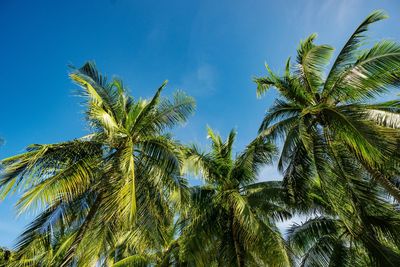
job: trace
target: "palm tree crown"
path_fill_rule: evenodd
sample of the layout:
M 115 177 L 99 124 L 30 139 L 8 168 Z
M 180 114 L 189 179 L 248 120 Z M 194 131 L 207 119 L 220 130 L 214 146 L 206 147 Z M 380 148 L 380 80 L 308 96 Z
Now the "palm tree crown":
M 257 136 L 240 153 L 234 154 L 235 130 L 231 131 L 225 141 L 213 130 L 208 128 L 209 149 L 204 152 L 195 145 L 185 146 L 173 138 L 168 130 L 185 122 L 195 107 L 194 99 L 179 91 L 170 99 L 160 96 L 167 82 L 162 84 L 150 100 L 133 98 L 119 78 L 108 79 L 99 73 L 92 62 L 71 70 L 70 77 L 79 87 L 84 103 L 90 134 L 77 139 L 53 144 L 35 144 L 28 146 L 27 152 L 1 160 L 0 199 L 15 193 L 19 196 L 16 206 L 19 213 L 31 211 L 37 215 L 20 236 L 14 251 L 0 250 L 0 266 L 100 266 L 104 267 L 141 266 L 178 267 L 201 266 L 344 266 L 400 266 L 400 185 L 399 150 L 400 100 L 375 103 L 374 98 L 400 85 L 400 44 L 390 41 L 381 41 L 369 46 L 363 46 L 368 26 L 387 17 L 382 11 L 375 11 L 361 23 L 332 62 L 333 48 L 328 45 L 317 45 L 315 33 L 299 43 L 295 64 L 288 58 L 283 74 L 277 74 L 266 65 L 268 76 L 256 78 L 258 97 L 273 87 L 279 91 L 279 97 L 264 117 Z M 262 167 L 272 162 L 278 153 L 275 143 L 282 145 L 277 167 L 283 174 L 283 181 L 258 181 Z M 285 240 L 276 223 L 290 219 L 293 215 L 300 215 L 306 222 L 290 226 Z M 202 177 L 202 185 L 189 187 L 186 178 L 189 174 Z
M 398 266 L 400 259 L 397 234 L 400 217 L 393 204 L 388 201 L 388 194 L 400 203 L 400 191 L 396 182 L 399 172 L 397 164 L 398 158 L 398 124 L 400 116 L 400 101 L 391 101 L 380 103 L 370 103 L 375 97 L 398 85 L 400 70 L 400 45 L 390 41 L 381 41 L 364 50 L 359 49 L 364 40 L 364 34 L 370 24 L 385 18 L 384 12 L 376 11 L 367 17 L 356 30 L 339 53 L 327 74 L 325 72 L 334 49 L 327 45 L 318 45 L 314 43 L 316 35 L 312 35 L 300 43 L 297 53 L 296 64 L 292 65 L 289 58 L 283 76 L 276 74 L 267 66 L 268 76 L 256 79 L 258 96 L 264 94 L 271 86 L 278 90 L 280 97 L 268 111 L 259 129 L 260 136 L 284 141 L 277 167 L 284 173 L 283 183 L 286 190 L 287 199 L 298 212 L 312 217 L 306 223 L 293 227 L 289 235 L 293 249 L 302 255 L 302 266 L 356 266 L 355 264 L 366 264 L 381 266 Z M 354 255 L 360 256 L 360 261 L 356 262 Z
M 109 81 L 97 71 L 93 63 L 87 63 L 82 68 L 73 70 L 70 78 L 83 88 L 82 94 L 86 101 L 86 116 L 92 133 L 79 139 L 62 143 L 30 146 L 28 152 L 3 160 L 5 172 L 1 181 L 2 197 L 18 189 L 25 190 L 17 205 L 20 212 L 30 209 L 44 210 L 21 237 L 17 247 L 22 251 L 45 239 L 49 239 L 48 247 L 55 235 L 66 236 L 65 244 L 61 244 L 61 249 L 69 248 L 56 256 L 62 258 L 62 266 L 75 262 L 83 263 L 101 258 L 114 249 L 112 240 L 121 238 L 117 229 L 135 229 L 129 237 L 134 244 L 139 238 L 151 243 L 151 235 L 155 227 L 162 227 L 172 215 L 168 198 L 186 188 L 186 182 L 181 176 L 180 166 L 182 161 L 179 145 L 165 130 L 185 121 L 194 109 L 194 100 L 181 92 L 176 93 L 172 102 L 159 96 L 166 83 L 161 86 L 150 101 L 142 99 L 136 100 L 129 96 L 121 80 L 115 79 Z M 89 240 L 95 237 L 104 242 L 94 242 L 99 245 L 90 245 Z M 140 250 L 139 245 L 134 249 Z
M 296 63 L 292 66 L 288 58 L 284 75 L 280 76 L 272 72 L 267 65 L 268 76 L 254 79 L 258 85 L 256 94 L 261 95 L 272 87 L 276 88 L 281 96 L 269 110 L 260 127 L 260 133 L 270 136 L 275 139 L 280 137 L 284 138 L 283 148 L 279 162 L 279 169 L 285 173 L 285 183 L 295 191 L 300 192 L 306 184 L 305 180 L 311 177 L 310 161 L 321 162 L 316 156 L 317 143 L 321 146 L 327 146 L 333 160 L 338 156 L 338 146 L 354 157 L 386 191 L 398 201 L 400 201 L 400 192 L 386 166 L 387 160 L 398 157 L 396 150 L 398 141 L 397 126 L 399 121 L 400 101 L 391 101 L 380 103 L 370 103 L 373 98 L 387 91 L 391 87 L 398 86 L 400 70 L 400 45 L 391 41 L 381 41 L 364 50 L 360 49 L 369 25 L 386 17 L 382 11 L 376 11 L 367 17 L 356 30 L 339 53 L 326 76 L 324 72 L 332 55 L 333 48 L 327 45 L 315 45 L 316 34 L 312 35 L 300 43 L 297 53 Z M 336 146 L 336 153 L 332 150 Z
M 275 147 L 264 138 L 260 137 L 251 142 L 236 158 L 231 157 L 236 133 L 231 131 L 226 141 L 222 141 L 220 136 L 208 128 L 208 136 L 211 141 L 211 152 L 203 153 L 195 145 L 185 151 L 192 171 L 201 175 L 205 182 L 203 186 L 193 187 L 192 192 L 192 201 L 187 214 L 182 216 L 187 225 L 183 232 L 184 243 L 187 251 L 194 254 L 199 266 L 212 263 L 221 266 L 288 266 L 290 262 L 283 239 L 275 225 L 275 221 L 289 217 L 290 213 L 285 208 L 279 193 L 282 189 L 279 182 L 263 182 L 255 183 L 260 168 L 265 164 L 270 163 L 275 152 Z

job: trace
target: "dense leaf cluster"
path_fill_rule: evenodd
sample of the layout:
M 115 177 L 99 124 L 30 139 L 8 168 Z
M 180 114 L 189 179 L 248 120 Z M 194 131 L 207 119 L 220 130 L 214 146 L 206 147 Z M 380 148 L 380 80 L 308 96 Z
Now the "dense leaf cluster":
M 0 265 L 9 266 L 271 266 L 400 266 L 400 214 L 398 208 L 400 201 L 399 156 L 400 132 L 400 100 L 375 103 L 376 97 L 399 85 L 400 65 L 400 44 L 384 40 L 365 48 L 365 34 L 370 24 L 385 18 L 384 12 L 376 11 L 367 17 L 350 37 L 331 65 L 332 46 L 315 44 L 315 33 L 299 43 L 295 63 L 288 59 L 283 75 L 275 73 L 267 66 L 268 76 L 255 78 L 258 97 L 272 87 L 279 91 L 279 97 L 266 113 L 256 137 L 239 154 L 233 151 L 236 132 L 232 130 L 225 140 L 215 131 L 208 128 L 209 148 L 204 151 L 196 145 L 182 145 L 168 131 L 177 125 L 185 123 L 195 107 L 194 99 L 181 92 L 176 92 L 172 99 L 161 97 L 164 82 L 151 99 L 135 99 L 129 95 L 122 81 L 116 78 L 109 80 L 100 74 L 92 62 L 71 71 L 70 78 L 82 88 L 81 93 L 85 101 L 86 117 L 91 133 L 79 139 L 55 144 L 30 145 L 25 153 L 2 160 L 4 170 L 0 182 L 1 198 L 19 191 L 20 197 L 16 205 L 18 212 L 34 211 L 38 214 L 21 235 L 13 251 L 0 250 Z M 259 182 L 260 169 L 276 160 L 284 181 Z M 279 230 L 276 223 L 289 220 L 295 215 L 302 217 L 304 222 L 292 225 L 284 236 Z M 203 182 L 198 186 L 188 186 L 187 175 L 199 176 Z M 279 151 L 275 145 L 281 143 Z

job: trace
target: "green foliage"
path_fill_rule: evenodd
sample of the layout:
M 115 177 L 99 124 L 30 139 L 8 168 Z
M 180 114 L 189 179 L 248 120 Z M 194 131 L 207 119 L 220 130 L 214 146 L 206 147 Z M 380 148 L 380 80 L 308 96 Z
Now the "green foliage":
M 219 266 L 290 266 L 290 258 L 284 241 L 274 223 L 291 217 L 290 213 L 286 209 L 281 197 L 282 188 L 279 182 L 267 182 L 255 183 L 260 167 L 271 162 L 276 150 L 274 146 L 263 137 L 258 137 L 247 146 L 244 151 L 233 158 L 232 149 L 236 134 L 233 130 L 225 141 L 209 127 L 208 136 L 211 142 L 211 152 L 200 152 L 196 146 L 189 147 L 185 153 L 191 169 L 195 173 L 201 173 L 205 185 L 191 188 L 191 201 L 186 212 L 182 214 L 183 219 L 186 224 L 182 234 L 182 245 L 187 257 L 196 262 L 196 266 L 203 266 L 213 263 Z
M 389 41 L 381 41 L 368 48 L 361 50 L 365 38 L 364 34 L 370 24 L 385 18 L 385 14 L 379 10 L 371 14 L 356 30 L 339 53 L 330 70 L 325 74 L 333 49 L 326 45 L 315 45 L 315 33 L 300 43 L 298 50 L 297 64 L 292 66 L 287 62 L 284 76 L 273 73 L 267 66 L 268 76 L 254 79 L 257 84 L 257 94 L 261 95 L 272 86 L 278 90 L 280 97 L 268 111 L 259 129 L 259 135 L 274 140 L 283 140 L 283 145 L 277 168 L 284 174 L 283 182 L 288 203 L 292 203 L 294 209 L 301 213 L 312 217 L 303 224 L 293 226 L 289 232 L 290 245 L 300 257 L 300 266 L 396 266 L 400 265 L 399 240 L 399 214 L 391 200 L 400 203 L 400 187 L 395 181 L 399 174 L 397 167 L 398 158 L 397 147 L 399 142 L 398 125 L 398 101 L 390 101 L 382 103 L 372 103 L 375 97 L 398 85 L 398 79 L 400 72 L 400 44 Z M 382 192 L 387 193 L 390 197 L 386 197 Z
M 369 25 L 387 17 L 382 11 L 375 11 L 366 18 L 351 36 L 328 69 L 334 49 L 328 45 L 316 45 L 316 33 L 300 42 L 294 65 L 288 58 L 283 76 L 276 74 L 266 64 L 267 76 L 256 78 L 258 97 L 271 88 L 277 89 L 280 96 L 266 114 L 259 128 L 259 135 L 239 153 L 234 153 L 235 131 L 231 131 L 225 141 L 211 128 L 207 128 L 210 150 L 204 151 L 196 145 L 182 145 L 167 131 L 185 122 L 196 106 L 193 99 L 178 90 L 171 99 L 162 97 L 166 82 L 159 87 L 151 99 L 135 99 L 129 95 L 122 81 L 116 78 L 109 80 L 99 73 L 92 62 L 71 70 L 70 77 L 81 89 L 90 134 L 77 139 L 55 144 L 32 144 L 24 153 L 1 160 L 0 198 L 18 193 L 16 208 L 19 213 L 32 212 L 37 215 L 19 237 L 13 252 L 0 248 L 0 266 L 116 266 L 156 266 L 160 267 L 219 266 L 383 266 L 400 266 L 400 184 L 399 151 L 400 100 L 373 103 L 376 97 L 399 85 L 400 69 L 400 44 L 390 41 L 380 41 L 370 46 L 364 46 Z M 273 143 L 283 142 L 277 161 L 278 168 L 284 175 L 283 181 L 257 181 L 261 169 L 275 160 L 279 151 Z M 285 241 L 276 224 L 289 219 L 294 215 L 301 215 L 306 221 L 289 227 Z M 188 187 L 187 175 L 202 177 L 203 185 Z
M 24 190 L 16 206 L 19 212 L 32 211 L 40 212 L 38 216 L 20 237 L 16 247 L 19 262 L 30 261 L 35 264 L 47 264 L 65 266 L 73 264 L 84 265 L 101 260 L 114 251 L 119 240 L 124 240 L 129 251 L 140 251 L 158 244 L 164 230 L 173 218 L 172 195 L 180 206 L 178 195 L 185 196 L 186 182 L 181 176 L 180 166 L 183 159 L 179 144 L 165 131 L 176 125 L 184 122 L 194 109 L 194 100 L 182 92 L 175 93 L 172 101 L 160 96 L 166 82 L 162 85 L 151 100 L 140 99 L 136 100 L 129 96 L 121 81 L 117 79 L 108 82 L 106 78 L 98 73 L 93 63 L 88 63 L 79 69 L 73 69 L 69 77 L 81 87 L 86 106 L 86 117 L 92 133 L 79 139 L 57 144 L 35 145 L 29 146 L 26 153 L 3 160 L 4 174 L 0 182 L 2 198 L 19 190 Z M 94 238 L 98 242 L 91 242 Z
M 7 266 L 13 259 L 13 252 L 4 248 L 1 248 L 0 246 L 0 266 Z

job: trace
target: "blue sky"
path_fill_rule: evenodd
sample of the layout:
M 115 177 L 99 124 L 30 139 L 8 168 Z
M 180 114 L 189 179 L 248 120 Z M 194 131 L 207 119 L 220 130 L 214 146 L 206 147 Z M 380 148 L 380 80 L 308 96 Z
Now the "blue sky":
M 116 75 L 124 80 L 134 96 L 149 97 L 166 78 L 170 81 L 164 94 L 169 95 L 176 89 L 184 90 L 197 99 L 197 110 L 186 126 L 175 131 L 177 137 L 184 142 L 206 143 L 206 125 L 216 128 L 224 137 L 232 127 L 238 130 L 237 151 L 256 135 L 257 129 L 266 109 L 277 95 L 272 92 L 262 99 L 256 99 L 252 77 L 265 74 L 264 61 L 275 70 L 282 70 L 287 56 L 293 56 L 299 41 L 314 32 L 319 33 L 317 42 L 331 44 L 338 49 L 364 17 L 375 9 L 385 9 L 391 18 L 373 26 L 370 35 L 372 41 L 384 38 L 400 41 L 400 2 L 395 0 L 367 1 L 358 0 L 248 1 L 150 1 L 110 0 L 82 1 L 42 1 L 0 0 L 1 41 L 0 46 L 0 63 L 1 116 L 0 135 L 6 142 L 0 149 L 0 159 L 23 151 L 26 146 L 33 143 L 52 143 L 79 137 L 88 132 L 83 117 L 79 99 L 71 94 L 77 88 L 67 79 L 68 63 L 80 67 L 86 60 L 94 60 L 101 71 L 111 76 Z M 0 203 L 0 246 L 10 246 L 32 215 L 23 215 L 17 219 L 13 208 L 16 198 L 12 197 Z M 262 172 L 261 179 L 276 179 L 280 177 L 273 167 L 268 167 Z

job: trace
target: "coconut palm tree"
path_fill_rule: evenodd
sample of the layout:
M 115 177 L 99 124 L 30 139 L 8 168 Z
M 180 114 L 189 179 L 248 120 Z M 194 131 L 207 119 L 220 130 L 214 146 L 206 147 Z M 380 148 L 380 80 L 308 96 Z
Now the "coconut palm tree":
M 178 200 L 186 188 L 186 180 L 182 178 L 180 168 L 182 160 L 180 145 L 165 131 L 184 122 L 194 109 L 194 100 L 182 92 L 176 92 L 172 101 L 161 97 L 161 93 L 167 82 L 162 84 L 151 100 L 135 99 L 129 95 L 121 80 L 115 78 L 109 81 L 97 71 L 94 64 L 89 62 L 81 68 L 72 70 L 70 78 L 81 87 L 86 106 L 86 118 L 92 132 L 88 135 L 75 140 L 54 144 L 32 145 L 28 147 L 27 152 L 3 160 L 4 172 L 0 184 L 2 198 L 18 190 L 24 192 L 16 205 L 20 213 L 28 210 L 41 212 L 19 239 L 17 247 L 20 256 L 28 255 L 27 251 L 34 255 L 39 243 L 50 249 L 62 239 L 61 251 L 56 256 L 63 255 L 61 260 L 53 264 L 63 266 L 74 264 L 83 265 L 103 260 L 110 251 L 114 251 L 116 242 L 124 237 L 125 231 L 129 231 L 132 249 L 140 250 L 142 246 L 159 241 L 161 233 L 173 215 L 170 199 Z
M 185 225 L 182 231 L 181 251 L 184 256 L 186 251 L 193 254 L 186 256 L 201 266 L 290 266 L 290 259 L 284 241 L 275 225 L 276 221 L 290 217 L 290 213 L 285 208 L 280 197 L 282 190 L 279 182 L 263 182 L 255 183 L 260 169 L 264 164 L 270 163 L 275 152 L 275 147 L 263 137 L 258 138 L 251 142 L 237 157 L 233 157 L 233 146 L 236 134 L 233 130 L 224 142 L 219 135 L 209 128 L 208 135 L 211 141 L 211 152 L 202 152 L 194 145 L 188 148 L 186 152 L 189 170 L 203 178 L 205 185 L 192 187 L 191 201 L 186 213 L 182 213 L 182 220 Z
M 183 237 L 181 234 L 182 223 L 180 219 L 178 219 L 172 224 L 168 227 L 167 231 L 164 231 L 163 240 L 157 246 L 152 248 L 148 248 L 140 254 L 126 251 L 125 255 L 118 261 L 112 265 L 113 267 L 134 266 L 146 266 L 169 267 L 169 266 L 182 267 L 196 266 L 194 262 L 189 262 L 187 258 L 183 258 L 184 255 L 182 254 L 181 247 Z
M 5 248 L 0 247 L 0 266 L 7 266 L 8 263 L 12 261 L 13 253 L 13 252 Z
M 308 219 L 303 224 L 294 224 L 288 231 L 288 241 L 293 251 L 299 256 L 300 266 L 400 266 L 400 214 L 394 208 L 368 180 L 360 179 L 350 188 L 344 188 L 342 183 L 336 181 L 336 186 L 331 187 L 328 198 L 325 192 L 321 190 L 318 184 L 314 185 L 309 203 Z M 334 197 L 338 198 L 334 205 L 328 200 Z
M 333 62 L 327 74 L 325 74 L 333 51 L 332 46 L 315 44 L 316 35 L 313 34 L 300 43 L 297 53 L 296 63 L 292 65 L 289 57 L 283 76 L 276 74 L 267 66 L 268 73 L 266 77 L 256 78 L 258 97 L 272 87 L 277 89 L 280 97 L 269 110 L 265 116 L 259 130 L 261 135 L 267 135 L 276 140 L 282 138 L 283 147 L 278 166 L 284 174 L 284 182 L 292 199 L 300 201 L 309 187 L 310 180 L 318 178 L 322 181 L 329 179 L 318 165 L 324 161 L 335 161 L 343 155 L 354 157 L 378 184 L 398 202 L 400 202 L 400 190 L 396 182 L 391 168 L 387 168 L 387 162 L 392 158 L 397 163 L 400 120 L 400 104 L 398 100 L 379 103 L 373 103 L 374 98 L 399 85 L 400 63 L 400 45 L 392 41 L 380 41 L 362 51 L 361 47 L 365 40 L 365 34 L 369 25 L 386 17 L 382 11 L 375 11 L 366 18 L 351 36 Z

